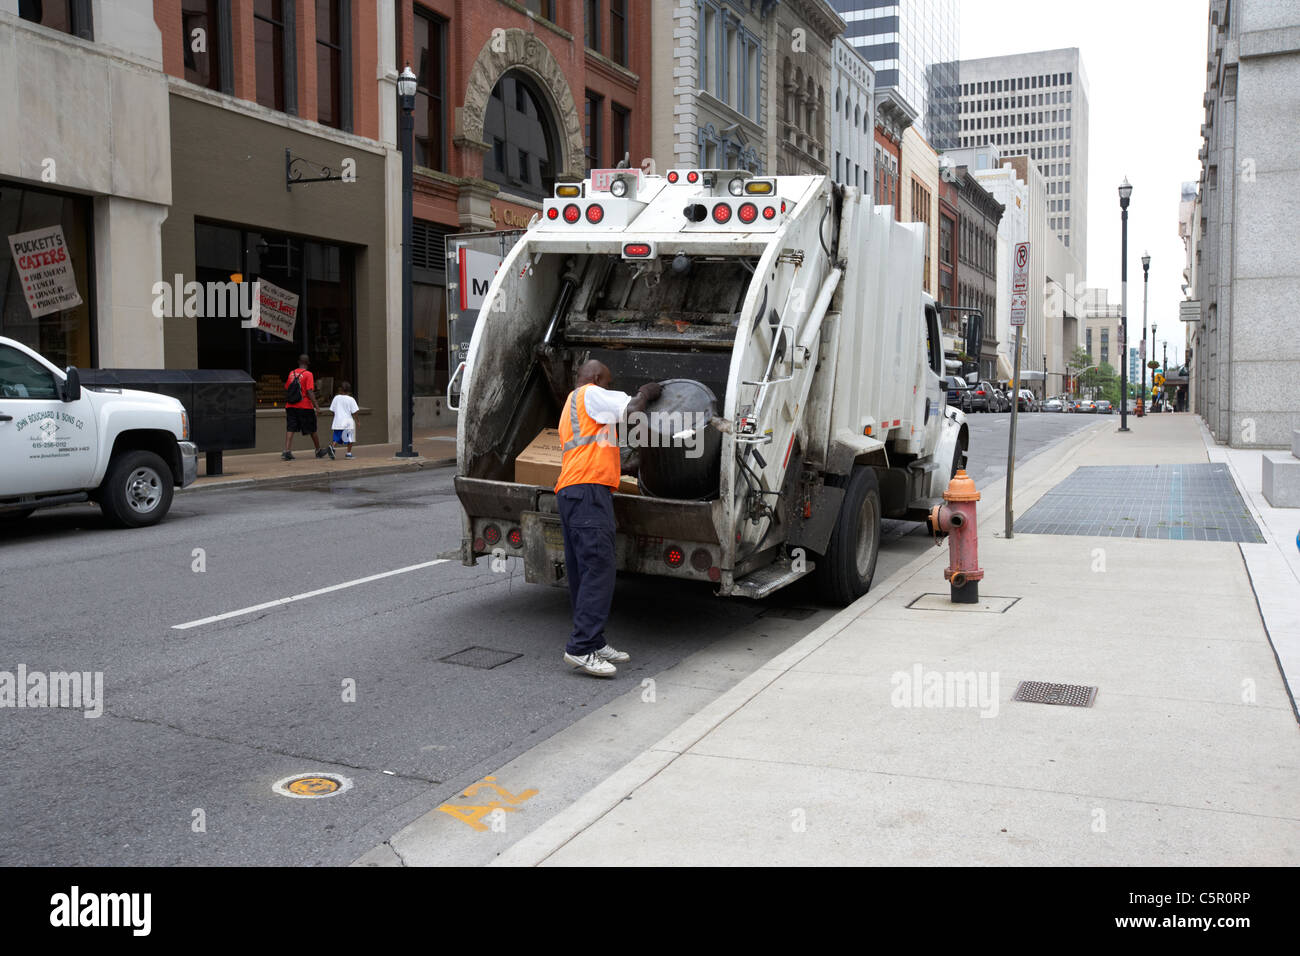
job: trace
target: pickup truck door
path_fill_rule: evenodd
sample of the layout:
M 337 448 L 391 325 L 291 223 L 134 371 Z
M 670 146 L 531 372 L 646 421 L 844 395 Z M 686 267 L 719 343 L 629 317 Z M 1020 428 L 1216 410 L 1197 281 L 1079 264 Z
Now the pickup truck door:
M 87 488 L 92 477 L 96 458 L 98 425 L 92 404 L 84 398 L 71 402 L 61 400 L 63 380 L 40 361 L 11 346 L 0 344 L 0 497 L 82 490 Z

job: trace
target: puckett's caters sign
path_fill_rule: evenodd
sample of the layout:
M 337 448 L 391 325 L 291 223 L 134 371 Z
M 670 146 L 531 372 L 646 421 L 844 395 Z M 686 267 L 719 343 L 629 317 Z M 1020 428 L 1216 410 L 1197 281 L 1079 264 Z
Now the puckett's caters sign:
M 57 225 L 11 235 L 8 239 L 27 303 L 33 318 L 82 305 L 82 300 L 77 290 L 70 254 L 61 225 Z

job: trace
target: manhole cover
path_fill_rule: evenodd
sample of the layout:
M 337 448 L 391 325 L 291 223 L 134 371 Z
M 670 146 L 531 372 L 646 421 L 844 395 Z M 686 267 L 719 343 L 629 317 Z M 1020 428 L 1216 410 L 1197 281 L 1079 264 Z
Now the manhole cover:
M 443 662 L 471 667 L 479 669 L 492 669 L 502 665 L 522 656 L 521 653 L 508 652 L 477 646 L 473 646 L 439 659 Z
M 281 795 L 297 798 L 320 798 L 336 795 L 351 789 L 353 783 L 350 779 L 337 774 L 312 772 L 298 774 L 282 779 L 273 785 L 273 790 Z
M 1090 686 L 1030 681 L 1021 681 L 1013 697 L 1012 701 L 1032 702 L 1070 706 L 1091 707 L 1098 690 L 1096 686 Z

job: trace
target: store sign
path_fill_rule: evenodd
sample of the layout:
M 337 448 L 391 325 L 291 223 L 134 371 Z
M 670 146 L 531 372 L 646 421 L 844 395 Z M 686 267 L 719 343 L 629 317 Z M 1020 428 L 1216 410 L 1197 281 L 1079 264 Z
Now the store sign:
M 33 318 L 75 307 L 83 303 L 77 290 L 70 253 L 60 224 L 45 228 L 11 235 L 8 239 L 28 306 Z
M 481 306 L 487 291 L 503 259 L 501 255 L 468 249 L 462 246 L 457 251 L 457 263 L 459 275 L 460 311 L 477 311 Z
M 291 342 L 293 339 L 299 296 L 281 288 L 265 280 L 258 280 L 255 286 L 251 318 L 240 322 L 242 327 L 261 330 Z

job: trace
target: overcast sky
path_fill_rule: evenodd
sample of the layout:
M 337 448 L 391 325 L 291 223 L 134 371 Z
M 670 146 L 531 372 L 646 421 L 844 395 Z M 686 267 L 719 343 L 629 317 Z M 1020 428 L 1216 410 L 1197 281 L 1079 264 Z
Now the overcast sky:
M 1198 180 L 1207 48 L 1208 0 L 1096 0 L 1086 3 L 1053 0 L 960 0 L 960 56 L 967 59 L 1078 46 L 1087 79 L 1090 105 L 1088 211 L 1088 285 L 1110 289 L 1110 302 L 1120 302 L 1120 214 L 1117 189 L 1125 175 L 1134 187 L 1129 212 L 1129 339 L 1135 348 L 1142 333 L 1142 253 L 1151 253 L 1149 319 L 1158 325 L 1157 339 L 1168 340 L 1171 363 L 1176 345 L 1180 356 L 1185 334 L 1178 316 L 1185 252 L 1177 231 L 1181 182 Z

